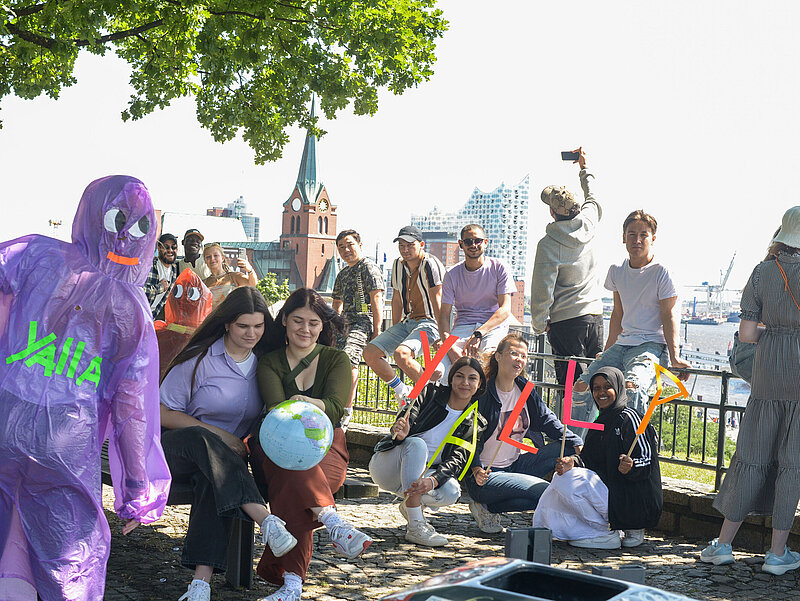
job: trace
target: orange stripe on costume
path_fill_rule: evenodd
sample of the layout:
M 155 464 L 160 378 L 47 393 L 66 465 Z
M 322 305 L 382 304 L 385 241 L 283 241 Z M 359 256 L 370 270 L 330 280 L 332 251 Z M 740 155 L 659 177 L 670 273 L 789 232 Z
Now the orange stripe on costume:
M 127 257 L 119 255 L 109 251 L 106 258 L 113 262 L 123 265 L 128 265 L 130 266 L 139 264 L 139 257 Z

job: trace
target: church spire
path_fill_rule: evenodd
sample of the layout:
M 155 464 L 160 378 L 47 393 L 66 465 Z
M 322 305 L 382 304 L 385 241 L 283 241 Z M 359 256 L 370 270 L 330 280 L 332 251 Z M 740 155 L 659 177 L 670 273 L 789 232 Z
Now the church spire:
M 314 204 L 318 194 L 322 186 L 318 179 L 318 170 L 316 152 L 316 138 L 312 131 L 308 130 L 297 179 L 297 186 L 303 196 L 303 199 L 306 204 Z M 315 117 L 315 94 L 312 95 L 311 117 Z

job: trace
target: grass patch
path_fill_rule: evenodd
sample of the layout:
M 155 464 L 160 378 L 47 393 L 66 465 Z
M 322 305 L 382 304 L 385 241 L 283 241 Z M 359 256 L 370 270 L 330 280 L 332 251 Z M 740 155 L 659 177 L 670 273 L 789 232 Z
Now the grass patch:
M 672 464 L 663 461 L 659 463 L 662 476 L 686 480 L 708 485 L 713 487 L 715 482 L 715 472 L 711 470 L 676 464 Z

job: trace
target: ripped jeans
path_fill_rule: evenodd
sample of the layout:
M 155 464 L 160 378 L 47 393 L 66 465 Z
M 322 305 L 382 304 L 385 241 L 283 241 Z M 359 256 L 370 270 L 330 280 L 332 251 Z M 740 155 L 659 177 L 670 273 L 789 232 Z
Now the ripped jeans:
M 666 351 L 666 345 L 662 343 L 648 342 L 635 346 L 628 346 L 615 344 L 603 352 L 600 358 L 592 362 L 579 378 L 589 386 L 592 375 L 601 367 L 610 366 L 620 369 L 623 373 L 626 383 L 631 382 L 637 386 L 633 389 L 625 388 L 629 401 L 629 405 L 642 415 L 646 412 L 650 399 L 648 392 L 655 382 L 656 374 L 654 366 L 656 362 L 661 364 L 665 363 Z M 573 404 L 573 418 L 591 422 L 590 416 L 596 413 L 596 408 L 591 398 L 591 391 L 584 393 L 575 393 L 574 402 L 584 400 L 589 401 L 581 405 Z

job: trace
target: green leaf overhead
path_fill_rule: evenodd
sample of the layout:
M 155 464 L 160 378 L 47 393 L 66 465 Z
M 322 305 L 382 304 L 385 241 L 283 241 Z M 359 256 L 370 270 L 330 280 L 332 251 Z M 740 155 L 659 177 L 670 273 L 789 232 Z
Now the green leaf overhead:
M 219 141 L 227 141 L 241 132 L 254 151 L 257 163 L 278 159 L 287 140 L 286 128 L 296 124 L 322 135 L 307 109 L 313 92 L 319 96 L 326 117 L 331 118 L 352 102 L 355 114 L 375 114 L 378 106 L 378 88 L 384 87 L 396 94 L 431 78 L 436 43 L 448 26 L 434 0 L 321 0 L 313 3 L 299 0 L 242 0 L 193 2 L 189 0 L 120 0 L 70 1 L 0 0 L 0 99 L 11 94 L 28 99 L 44 94 L 57 99 L 62 89 L 76 83 L 72 70 L 80 50 L 102 55 L 111 50 L 130 64 L 133 92 L 122 119 L 138 119 L 180 97 L 192 95 L 196 100 L 198 121 Z

